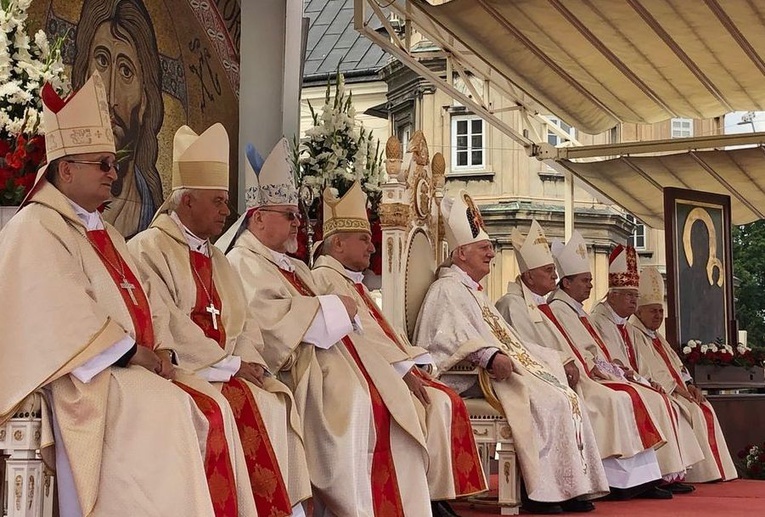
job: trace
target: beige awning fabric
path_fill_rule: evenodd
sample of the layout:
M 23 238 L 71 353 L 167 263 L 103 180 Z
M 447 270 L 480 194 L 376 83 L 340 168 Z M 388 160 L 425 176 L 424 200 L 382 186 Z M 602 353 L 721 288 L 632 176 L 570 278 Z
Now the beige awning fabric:
M 497 73 L 513 83 L 552 113 L 584 132 L 594 134 L 608 130 L 621 122 L 652 123 L 675 117 L 712 118 L 732 111 L 765 110 L 765 1 L 746 0 L 411 0 L 435 22 L 451 33 L 460 43 L 479 56 Z
M 730 195 L 733 224 L 745 224 L 765 217 L 765 146 L 756 146 L 751 148 L 722 150 L 690 151 L 659 156 L 622 156 L 605 160 L 580 162 L 566 159 L 556 161 L 557 165 L 569 170 L 579 178 L 650 226 L 657 228 L 664 228 L 664 208 L 663 187 L 675 187 Z

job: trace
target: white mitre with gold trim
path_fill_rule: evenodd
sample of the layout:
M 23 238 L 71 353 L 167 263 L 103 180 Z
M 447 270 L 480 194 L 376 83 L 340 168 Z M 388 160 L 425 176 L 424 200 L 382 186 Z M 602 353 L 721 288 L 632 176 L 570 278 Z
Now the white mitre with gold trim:
M 655 266 L 650 266 L 643 269 L 640 274 L 639 283 L 639 291 L 638 306 L 657 304 L 663 304 L 665 292 L 664 280 L 661 274 Z
M 325 239 L 334 234 L 344 232 L 365 232 L 372 233 L 366 212 L 367 197 L 363 191 L 359 182 L 355 181 L 349 190 L 339 199 L 334 195 L 329 187 L 325 188 L 323 195 L 323 238 Z
M 516 227 L 511 234 L 511 240 L 519 267 L 521 273 L 540 267 L 555 263 L 546 237 L 541 227 L 537 221 L 533 219 L 530 227 L 529 234 L 525 237 Z
M 245 161 L 247 170 L 254 175 L 255 179 L 254 185 L 248 188 L 245 193 L 246 208 L 256 208 L 264 206 L 285 205 L 298 205 L 298 191 L 296 187 L 291 156 L 287 139 L 283 137 L 273 149 L 259 171 L 249 152 Z
M 444 197 L 440 206 L 442 216 L 444 220 L 444 228 L 447 241 L 450 250 L 472 243 L 491 239 L 485 230 L 485 226 L 479 210 L 470 195 L 465 190 L 461 190 L 456 198 Z
M 35 183 L 22 204 L 26 204 L 43 180 L 48 164 L 57 159 L 73 155 L 97 153 L 116 153 L 106 91 L 99 72 L 94 72 L 88 81 L 77 91 L 70 94 L 66 99 L 62 99 L 48 82 L 41 89 L 42 110 L 42 127 L 45 133 L 46 162 L 37 172 Z
M 551 252 L 554 259 L 557 271 L 560 278 L 586 273 L 590 273 L 590 262 L 586 244 L 584 239 L 578 231 L 574 230 L 573 234 L 565 245 L 559 240 L 552 241 Z

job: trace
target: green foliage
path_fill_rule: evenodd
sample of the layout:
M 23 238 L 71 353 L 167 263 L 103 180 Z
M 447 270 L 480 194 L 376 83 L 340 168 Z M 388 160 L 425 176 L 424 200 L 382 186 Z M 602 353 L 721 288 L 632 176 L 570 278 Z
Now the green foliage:
M 754 347 L 765 347 L 765 219 L 746 225 L 734 226 L 732 231 L 733 264 L 734 274 L 740 282 L 735 292 L 735 305 L 739 328 L 748 332 L 748 345 Z

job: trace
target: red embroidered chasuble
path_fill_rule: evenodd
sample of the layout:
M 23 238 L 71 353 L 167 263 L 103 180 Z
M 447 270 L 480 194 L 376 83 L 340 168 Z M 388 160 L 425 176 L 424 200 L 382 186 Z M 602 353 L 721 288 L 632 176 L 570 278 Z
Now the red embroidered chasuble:
M 722 463 L 717 442 L 714 421 L 714 415 L 712 409 L 705 403 L 699 404 L 702 411 L 705 421 L 710 448 L 713 454 L 721 478 L 725 477 L 724 469 Z M 679 388 L 686 388 L 685 383 L 682 379 L 680 373 L 676 370 L 667 354 L 665 349 L 659 337 L 655 335 L 652 339 L 652 344 L 661 357 Z
M 615 391 L 619 391 L 628 394 L 631 400 L 635 417 L 637 428 L 640 433 L 642 446 L 647 449 L 653 447 L 662 441 L 661 433 L 654 423 L 644 402 L 635 388 L 629 384 L 618 382 L 607 382 L 602 384 Z M 564 337 L 589 377 L 593 378 L 591 372 L 588 372 L 586 363 L 574 343 L 573 343 L 561 324 L 550 308 L 548 304 L 538 304 L 540 310 L 556 327 Z
M 391 449 L 390 438 L 391 415 L 382 398 L 363 364 L 351 339 L 347 336 L 341 340 L 348 351 L 367 382 L 372 406 L 376 438 L 373 454 L 371 483 L 373 500 L 373 506 L 375 517 L 404 517 L 404 511 L 398 487 L 398 483 Z M 296 273 L 279 269 L 283 276 L 304 296 L 316 296 Z
M 448 396 L 451 402 L 452 414 L 451 452 L 452 460 L 452 475 L 457 497 L 467 496 L 487 489 L 484 478 L 480 470 L 480 460 L 471 427 L 469 414 L 462 398 L 453 390 L 445 385 L 432 379 L 415 367 L 414 372 L 422 381 L 426 385 L 442 392 Z M 389 339 L 400 346 L 396 334 L 380 311 L 376 304 L 366 293 L 362 284 L 354 283 L 354 287 L 364 301 L 371 315 L 381 328 Z
M 242 443 L 247 468 L 258 514 L 271 517 L 284 517 L 292 514 L 291 501 L 272 445 L 253 393 L 246 383 L 240 379 L 233 377 L 223 385 L 221 392 L 229 402 L 234 414 L 238 430 Z M 223 312 L 222 302 L 213 280 L 212 259 L 201 253 L 190 251 L 190 263 L 196 287 L 196 299 L 190 317 L 204 332 L 207 337 L 214 340 L 225 350 L 226 334 L 222 320 L 218 319 L 217 324 L 213 326 L 213 317 L 218 318 Z M 217 314 L 210 312 L 211 303 L 221 313 Z
M 236 496 L 236 483 L 224 430 L 223 418 L 220 408 L 212 398 L 174 380 L 176 385 L 190 395 L 207 420 L 209 425 L 204 462 L 208 486 L 216 517 L 238 517 L 238 504 Z M 138 345 L 153 349 L 154 345 L 154 333 L 149 303 L 145 293 L 136 277 L 114 246 L 106 230 L 87 231 L 87 236 L 116 285 L 130 314 L 135 331 L 135 340 Z M 129 291 L 121 286 L 126 282 L 133 285 Z

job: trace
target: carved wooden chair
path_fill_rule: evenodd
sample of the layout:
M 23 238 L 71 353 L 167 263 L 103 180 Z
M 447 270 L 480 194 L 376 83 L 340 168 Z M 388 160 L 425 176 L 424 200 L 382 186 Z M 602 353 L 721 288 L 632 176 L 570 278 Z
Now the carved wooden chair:
M 445 162 L 441 154 L 437 153 L 429 160 L 427 144 L 422 132 L 418 131 L 412 136 L 406 158 L 399 142 L 394 136 L 389 139 L 386 146 L 386 168 L 390 181 L 384 185 L 380 213 L 383 232 L 383 273 L 382 277 L 383 311 L 394 326 L 404 330 L 411 340 L 422 302 L 427 290 L 434 280 L 437 265 L 442 263 L 447 253 L 439 207 L 443 194 Z M 502 515 L 517 515 L 520 502 L 520 479 L 511 429 L 487 378 L 471 365 L 460 364 L 448 373 L 478 377 L 486 397 L 477 399 L 465 399 L 484 472 L 489 480 L 493 461 L 498 458 L 498 497 L 490 503 L 500 505 Z M 487 498 L 479 496 L 476 502 L 484 502 Z
M 53 474 L 44 466 L 40 453 L 42 431 L 41 420 L 41 394 L 35 392 L 17 409 L 13 416 L 0 426 L 0 496 L 3 517 L 49 517 L 53 516 L 54 500 L 54 483 Z

